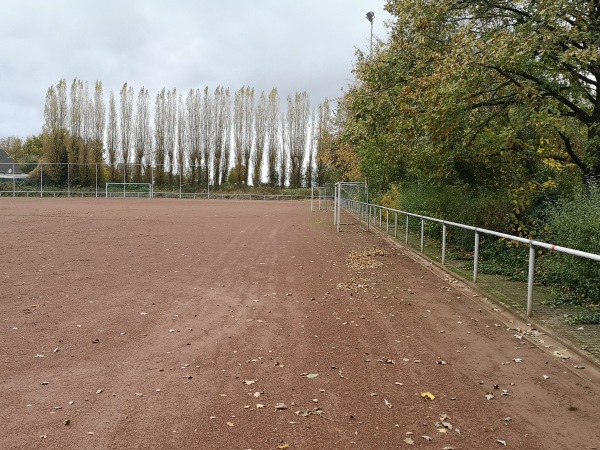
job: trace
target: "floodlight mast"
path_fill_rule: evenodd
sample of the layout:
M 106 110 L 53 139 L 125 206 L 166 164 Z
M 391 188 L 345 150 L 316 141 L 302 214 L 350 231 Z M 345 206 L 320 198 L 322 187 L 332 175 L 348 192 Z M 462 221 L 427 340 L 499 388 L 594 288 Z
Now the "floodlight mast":
M 369 11 L 368 13 L 367 11 L 366 17 L 369 21 L 371 25 L 370 44 L 370 55 L 372 55 L 372 49 L 373 29 L 373 20 L 375 16 L 374 12 L 373 11 Z

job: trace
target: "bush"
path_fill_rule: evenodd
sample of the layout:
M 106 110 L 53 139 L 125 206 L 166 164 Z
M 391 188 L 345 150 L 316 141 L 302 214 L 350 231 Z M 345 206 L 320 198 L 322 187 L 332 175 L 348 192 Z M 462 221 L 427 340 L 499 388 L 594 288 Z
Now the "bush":
M 434 186 L 413 185 L 409 186 L 403 186 L 395 197 L 395 207 L 402 210 L 431 217 L 504 232 L 508 232 L 511 226 L 510 219 L 511 204 L 507 195 L 495 193 L 473 191 L 461 186 Z M 450 251 L 472 251 L 474 246 L 474 235 L 472 231 L 447 226 L 447 243 Z M 426 222 L 426 232 L 428 236 L 437 239 L 441 239 L 442 231 L 442 225 L 438 223 Z M 482 245 L 489 243 L 493 245 L 494 240 L 487 240 L 482 238 Z
M 571 200 L 563 199 L 549 212 L 547 223 L 551 241 L 558 245 L 597 254 L 600 254 L 600 187 L 591 187 L 585 193 L 581 193 Z M 560 253 L 553 253 L 540 261 L 540 275 L 543 281 L 555 286 L 554 290 L 558 301 L 583 305 L 600 305 L 600 262 L 595 261 Z

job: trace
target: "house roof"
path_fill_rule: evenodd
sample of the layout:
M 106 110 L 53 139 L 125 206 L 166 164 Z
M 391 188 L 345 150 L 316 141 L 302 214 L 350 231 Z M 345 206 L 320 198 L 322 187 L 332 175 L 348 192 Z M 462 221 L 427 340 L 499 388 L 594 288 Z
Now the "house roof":
M 19 167 L 19 165 L 14 163 L 14 162 L 6 152 L 2 149 L 0 149 L 0 173 L 6 174 L 13 173 L 13 166 L 14 168 L 14 174 L 24 174 Z

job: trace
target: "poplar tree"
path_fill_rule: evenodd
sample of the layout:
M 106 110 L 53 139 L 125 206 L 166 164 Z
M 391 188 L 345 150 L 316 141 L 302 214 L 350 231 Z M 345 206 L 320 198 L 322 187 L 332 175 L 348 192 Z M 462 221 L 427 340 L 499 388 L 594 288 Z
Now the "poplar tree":
M 278 161 L 281 145 L 280 146 L 279 119 L 279 97 L 277 89 L 273 88 L 269 94 L 267 118 L 267 132 L 268 136 L 266 153 L 268 166 L 267 173 L 269 185 L 273 187 L 278 185 L 279 181 L 279 176 Z
M 157 95 L 155 105 L 154 125 L 155 147 L 154 155 L 155 165 L 155 181 L 158 186 L 162 186 L 164 181 L 164 172 L 166 148 L 167 105 L 166 91 L 164 87 Z
M 63 182 L 67 177 L 66 163 L 68 162 L 68 151 L 67 147 L 69 134 L 68 129 L 68 111 L 67 88 L 66 80 L 62 78 L 56 86 L 52 86 L 47 90 L 44 112 L 45 123 L 43 129 L 42 139 L 43 155 L 43 160 L 48 163 L 60 163 L 61 165 L 44 166 L 43 173 L 56 183 Z
M 287 145 L 290 153 L 290 187 L 297 188 L 301 186 L 303 175 L 302 170 L 304 161 L 306 156 L 309 134 L 310 105 L 308 96 L 306 92 L 296 93 L 294 97 L 288 96 L 287 103 L 287 112 L 286 117 L 287 121 L 286 128 Z
M 177 121 L 178 117 L 177 110 L 177 93 L 175 88 L 167 93 L 165 112 L 166 115 L 165 120 L 165 150 L 167 155 L 168 165 L 169 183 L 172 184 L 173 180 L 173 172 L 175 161 L 175 152 L 177 133 Z
M 69 146 L 69 162 L 72 164 L 66 169 L 70 171 L 70 176 L 74 180 L 83 182 L 85 175 L 85 167 L 80 165 L 82 161 L 85 161 L 85 144 L 83 136 L 84 130 L 84 121 L 86 105 L 85 89 L 82 80 L 74 79 L 71 85 L 69 97 L 70 102 L 69 109 L 69 129 L 70 133 Z
M 196 169 L 201 163 L 201 148 L 202 144 L 201 131 L 201 97 L 199 89 L 191 89 L 186 99 L 187 117 L 187 125 L 188 127 L 187 136 L 189 140 L 189 144 L 188 161 L 190 166 L 191 172 L 189 181 L 192 186 L 197 186 Z
M 189 152 L 189 138 L 188 131 L 189 129 L 187 121 L 187 108 L 182 96 L 179 96 L 178 102 L 177 113 L 177 163 L 179 175 L 179 181 L 181 185 L 183 183 L 184 169 L 185 162 L 187 155 Z
M 137 104 L 134 129 L 135 159 L 134 178 L 135 182 L 139 182 L 143 181 L 144 170 L 143 165 L 147 163 L 151 164 L 151 155 L 149 155 L 149 150 L 151 146 L 151 136 L 149 112 L 149 95 L 148 90 L 142 87 L 139 92 L 137 100 Z
M 222 113 L 221 126 L 223 135 L 222 146 L 222 156 L 221 183 L 225 183 L 227 180 L 227 176 L 229 172 L 231 157 L 231 137 L 232 123 L 231 100 L 230 90 L 227 87 L 222 94 Z
M 123 182 L 128 182 L 128 164 L 130 163 L 133 132 L 133 102 L 134 92 L 132 87 L 129 87 L 125 82 L 120 92 L 120 129 L 121 137 L 120 142 L 121 154 L 123 165 Z
M 220 86 L 216 88 L 213 99 L 215 111 L 214 116 L 215 123 L 214 128 L 214 144 L 213 167 L 213 179 L 215 187 L 219 187 L 221 183 L 226 178 L 222 175 L 223 169 L 227 173 L 228 169 L 228 165 L 226 161 L 229 157 L 229 144 L 227 144 L 230 138 L 230 102 L 229 91 Z M 225 148 L 227 145 L 227 155 L 225 155 Z
M 328 179 L 327 168 L 327 154 L 331 145 L 331 135 L 329 130 L 330 126 L 331 113 L 329 103 L 327 99 L 321 104 L 319 104 L 317 111 L 317 117 L 314 132 L 314 139 L 316 147 L 315 162 L 315 178 L 317 186 L 323 186 Z
M 107 127 L 107 139 L 106 146 L 108 154 L 109 172 L 109 177 L 112 182 L 116 181 L 116 169 L 119 152 L 118 154 L 119 144 L 119 136 L 118 119 L 114 94 L 111 90 L 109 98 L 109 107 Z
M 259 186 L 261 181 L 265 146 L 269 139 L 268 132 L 268 123 L 269 105 L 266 97 L 263 91 L 261 95 L 256 109 L 254 125 L 255 150 L 252 155 L 253 170 L 252 175 L 252 182 L 254 186 Z
M 104 180 L 104 173 L 101 169 L 101 165 L 104 161 L 103 148 L 104 150 L 104 140 L 106 128 L 106 108 L 102 83 L 96 80 L 94 91 L 91 114 L 92 119 L 91 142 L 91 160 L 95 165 L 93 169 L 96 173 L 92 175 L 96 178 L 97 183 L 102 183 Z

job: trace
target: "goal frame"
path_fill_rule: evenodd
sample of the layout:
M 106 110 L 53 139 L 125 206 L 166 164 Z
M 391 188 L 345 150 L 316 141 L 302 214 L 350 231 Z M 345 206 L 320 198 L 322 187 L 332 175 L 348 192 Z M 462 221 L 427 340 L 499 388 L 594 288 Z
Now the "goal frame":
M 363 214 L 363 209 L 369 210 L 369 194 L 367 180 L 363 182 L 340 182 L 336 183 L 335 188 L 334 215 L 334 224 L 339 233 L 341 230 L 341 211 L 343 208 L 350 209 L 352 208 L 352 203 L 358 202 L 359 206 L 356 216 L 361 227 L 362 227 L 362 222 L 361 217 Z M 352 190 L 354 195 L 350 198 L 346 195 L 348 190 Z M 368 231 L 369 229 L 369 220 L 367 218 L 366 225 Z
M 106 198 L 139 198 L 139 196 L 127 196 L 127 189 L 126 191 L 127 186 L 144 186 L 148 187 L 148 198 L 153 198 L 153 187 L 152 183 L 139 183 L 129 182 L 125 183 L 121 182 L 107 182 L 105 185 L 105 194 Z M 109 186 L 123 186 L 122 196 L 111 195 L 109 196 Z

